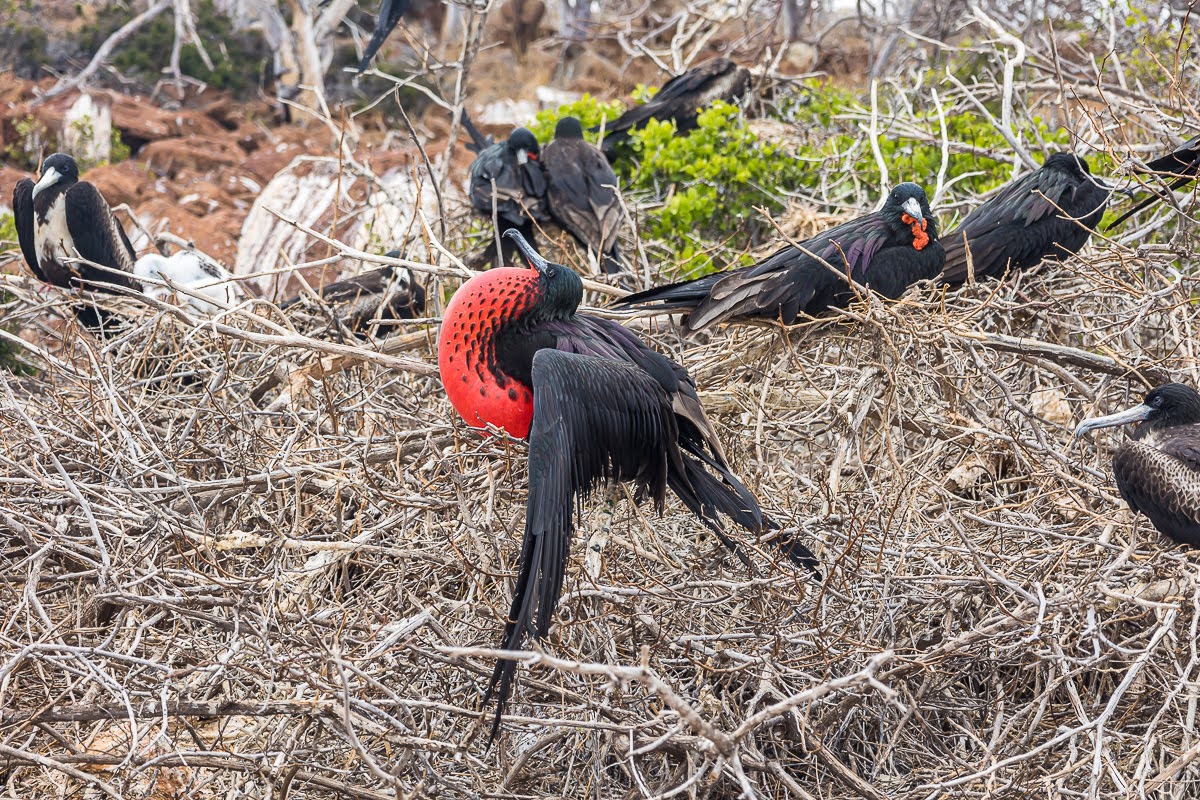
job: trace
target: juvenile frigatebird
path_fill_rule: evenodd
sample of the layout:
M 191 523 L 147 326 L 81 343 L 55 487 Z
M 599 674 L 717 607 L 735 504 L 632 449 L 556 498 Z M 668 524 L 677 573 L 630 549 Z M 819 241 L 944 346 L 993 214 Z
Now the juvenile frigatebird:
M 1144 513 L 1160 532 L 1176 541 L 1200 548 L 1200 393 L 1188 386 L 1177 383 L 1168 383 L 1151 390 L 1139 406 L 1112 415 L 1084 420 L 1075 431 L 1076 437 L 1099 428 L 1138 422 L 1130 438 L 1119 446 L 1113 455 L 1113 471 L 1121 495 L 1135 513 Z
M 138 286 L 132 275 L 135 263 L 135 250 L 102 195 L 93 184 L 79 180 L 78 166 L 71 156 L 56 152 L 44 160 L 37 183 L 25 177 L 14 188 L 12 205 L 19 243 L 27 265 L 39 280 L 59 287 L 113 292 L 109 284 L 136 290 Z M 74 312 L 84 326 L 94 331 L 100 331 L 109 315 L 93 306 L 75 305 Z M 115 271 L 101 270 L 87 263 L 67 261 L 80 257 Z
M 175 294 L 182 303 L 205 315 L 214 315 L 246 299 L 245 294 L 231 273 L 222 266 L 196 251 L 182 250 L 168 257 L 155 253 L 145 254 L 135 262 L 134 274 L 143 284 L 143 292 L 154 299 L 165 300 Z M 176 288 L 189 290 L 201 298 L 185 292 L 176 292 Z M 162 285 L 146 279 L 156 279 L 170 285 Z
M 618 322 L 578 313 L 584 286 L 576 273 L 537 254 L 517 231 L 506 231 L 532 268 L 496 268 L 467 280 L 446 307 L 438 343 L 439 370 L 449 400 L 471 427 L 498 426 L 514 437 L 529 438 L 529 487 L 519 572 L 500 648 L 517 651 L 527 634 L 539 639 L 547 635 L 562 588 L 574 526 L 573 515 L 585 497 L 602 481 L 633 481 L 662 510 L 667 487 L 726 545 L 735 548 L 721 526 L 720 513 L 755 534 L 772 527 L 751 492 L 733 474 L 687 370 L 649 347 Z M 505 659 L 496 665 L 484 701 L 495 695 L 499 703 L 491 734 L 494 738 L 511 689 L 516 664 Z M 812 553 L 797 541 L 776 539 L 774 543 L 792 560 L 811 569 L 817 564 Z
M 339 320 L 359 338 L 366 338 L 373 323 L 379 324 L 379 334 L 385 336 L 393 331 L 395 320 L 414 319 L 425 313 L 426 295 L 423 286 L 415 280 L 411 270 L 403 266 L 387 265 L 380 268 L 363 272 L 326 285 L 321 289 L 321 296 Z M 283 303 L 280 307 L 286 309 L 303 300 L 301 296 Z M 385 253 L 388 258 L 403 258 L 401 251 L 395 250 Z
M 1091 175 L 1087 161 L 1073 153 L 1061 152 L 1050 155 L 1041 167 L 1008 183 L 966 217 L 955 229 L 942 237 L 945 253 L 944 282 L 953 286 L 968 281 L 968 248 L 975 278 L 1002 277 L 1006 272 L 1031 268 L 1046 259 L 1062 260 L 1079 252 L 1103 217 L 1111 194 L 1111 187 Z
M 1148 162 L 1145 168 L 1136 168 L 1135 172 L 1145 175 L 1159 174 L 1170 180 L 1169 188 L 1172 192 L 1195 180 L 1200 169 L 1200 135 L 1186 141 L 1170 153 Z M 1107 226 L 1106 230 L 1112 229 L 1134 214 L 1162 198 L 1159 194 L 1153 194 L 1135 205 Z
M 616 157 L 617 148 L 628 140 L 630 132 L 644 126 L 652 119 L 675 121 L 676 135 L 683 135 L 695 129 L 699 112 L 717 100 L 733 103 L 742 98 L 750 87 L 751 76 L 748 70 L 723 57 L 716 57 L 672 78 L 646 103 L 635 106 L 604 126 L 605 135 L 600 147 L 610 161 Z
M 389 35 L 409 8 L 411 0 L 381 0 L 374 31 L 365 50 L 357 70 L 360 75 L 368 68 L 372 59 L 382 46 Z
M 758 264 L 635 293 L 615 302 L 615 306 L 659 311 L 690 310 L 684 327 L 694 331 L 718 322 L 772 320 L 791 325 L 801 313 L 814 315 L 830 307 L 846 306 L 856 293 L 846 279 L 847 272 L 854 281 L 890 299 L 898 298 L 913 282 L 936 277 L 943 265 L 943 250 L 924 190 L 914 183 L 902 183 L 893 188 L 881 209 L 833 228 L 800 244 L 804 250 L 788 245 Z
M 542 167 L 539 162 L 540 148 L 534 135 L 527 128 L 519 127 L 514 129 L 506 141 L 495 143 L 481 150 L 470 166 L 469 194 L 474 209 L 490 222 L 494 221 L 498 228 L 494 233 L 497 239 L 486 248 L 498 257 L 498 264 L 508 263 L 515 251 L 501 236 L 508 229 L 515 228 L 531 241 L 534 237 L 534 221 L 541 222 L 548 220 L 545 204 L 546 182 Z
M 618 235 L 624 216 L 617 178 L 603 154 L 598 148 L 584 140 L 582 125 L 576 117 L 563 117 L 557 122 L 554 140 L 544 148 L 541 158 L 547 185 L 547 207 L 551 217 L 588 249 L 596 254 L 605 273 L 614 274 L 622 271 L 618 246 Z

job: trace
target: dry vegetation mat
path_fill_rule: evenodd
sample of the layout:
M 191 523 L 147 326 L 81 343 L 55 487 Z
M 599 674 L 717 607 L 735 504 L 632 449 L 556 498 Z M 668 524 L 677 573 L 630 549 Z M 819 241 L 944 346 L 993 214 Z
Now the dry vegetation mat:
M 1197 381 L 1195 280 L 1172 269 L 1173 252 L 1090 249 L 1069 264 L 949 293 L 920 286 L 895 305 L 871 299 L 834 318 L 793 329 L 732 329 L 690 342 L 662 319 L 646 332 L 691 369 L 737 469 L 772 515 L 808 535 L 826 565 L 818 583 L 758 550 L 749 571 L 674 503 L 662 519 L 618 497 L 609 528 L 590 526 L 602 499 L 587 503 L 559 615 L 542 653 L 530 653 L 498 743 L 487 751 L 488 710 L 478 706 L 511 595 L 523 522 L 525 444 L 462 427 L 430 372 L 433 329 L 417 325 L 385 354 L 363 344 L 317 341 L 262 303 L 219 324 L 193 324 L 166 309 L 141 308 L 131 329 L 105 346 L 68 328 L 60 350 L 25 350 L 37 376 L 0 375 L 0 766 L 13 797 L 211 798 L 586 797 L 938 798 L 943 797 L 1185 797 L 1195 783 L 1199 594 L 1195 557 L 1133 518 L 1114 493 L 1108 462 L 1118 434 L 1072 440 L 1076 420 L 1138 400 L 1147 386 L 1168 378 Z M 6 318 L 23 323 L 63 308 L 61 298 L 10 277 Z

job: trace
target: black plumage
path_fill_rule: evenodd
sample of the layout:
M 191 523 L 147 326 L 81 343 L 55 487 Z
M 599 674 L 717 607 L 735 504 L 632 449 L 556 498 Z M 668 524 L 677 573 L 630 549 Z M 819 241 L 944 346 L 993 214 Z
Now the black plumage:
M 389 35 L 409 8 L 411 0 L 381 0 L 374 31 L 358 67 L 359 75 L 368 68 L 372 59 L 380 49 Z
M 576 313 L 584 291 L 578 274 L 540 258 L 514 230 L 505 235 L 512 238 L 535 270 L 493 270 L 466 283 L 447 309 L 439 342 L 439 366 L 449 396 L 461 415 L 474 425 L 508 418 L 510 427 L 519 427 L 531 401 L 533 417 L 529 426 L 529 491 L 519 572 L 501 648 L 517 651 L 527 635 L 542 638 L 548 633 L 563 585 L 576 513 L 583 499 L 602 481 L 631 481 L 661 510 L 667 487 L 728 546 L 736 548 L 722 528 L 721 513 L 753 533 L 772 528 L 751 492 L 734 476 L 697 396 L 695 384 L 684 368 L 647 346 L 632 332 L 613 321 Z M 494 737 L 514 679 L 515 663 L 505 660 L 497 664 L 486 693 L 499 701 L 492 733 Z M 791 559 L 812 569 L 817 564 L 812 553 L 795 539 L 776 542 Z
M 136 257 L 133 247 L 102 195 L 91 183 L 79 180 L 78 166 L 72 157 L 58 152 L 44 160 L 37 183 L 27 178 L 18 181 L 13 193 L 13 211 L 19 242 L 27 265 L 39 280 L 65 288 L 115 292 L 108 284 L 138 290 L 138 285 L 132 275 Z M 92 330 L 99 330 L 107 316 L 93 306 L 76 305 L 75 310 L 81 322 Z M 83 262 L 68 263 L 68 259 L 81 258 L 110 269 L 104 270 Z
M 1085 420 L 1076 428 L 1076 436 L 1100 428 L 1138 422 L 1130 438 L 1119 446 L 1113 456 L 1113 470 L 1119 492 L 1134 512 L 1145 514 L 1160 532 L 1176 541 L 1200 548 L 1200 393 L 1188 386 L 1170 382 L 1151 390 L 1139 406 L 1109 416 Z
M 924 190 L 914 183 L 901 183 L 892 190 L 881 209 L 838 226 L 801 243 L 806 252 L 789 245 L 755 265 L 635 293 L 614 303 L 618 307 L 664 311 L 689 310 L 685 327 L 695 331 L 717 322 L 772 320 L 792 325 L 800 314 L 815 315 L 828 308 L 848 305 L 856 292 L 844 276 L 893 300 L 918 280 L 935 278 L 943 267 L 943 250 Z M 830 266 L 823 265 L 814 255 L 826 261 Z
M 378 335 L 385 336 L 393 331 L 395 321 L 419 318 L 425 311 L 426 295 L 423 286 L 416 281 L 411 270 L 401 266 L 388 265 L 377 269 L 369 270 L 329 284 L 322 288 L 320 295 L 338 320 L 359 338 L 367 338 L 373 325 L 378 325 Z M 301 296 L 285 302 L 280 308 L 287 308 L 301 301 Z M 390 258 L 403 258 L 399 249 L 385 254 Z
M 544 222 L 549 218 L 546 209 L 546 180 L 539 160 L 540 148 L 534 135 L 526 128 L 520 127 L 513 130 L 507 140 L 490 145 L 481 150 L 469 168 L 469 195 L 474 209 L 499 228 L 493 233 L 500 238 L 488 245 L 488 250 L 498 257 L 498 263 L 508 263 L 515 251 L 501 235 L 508 229 L 516 228 L 528 239 L 533 240 L 534 222 Z
M 1159 174 L 1169 181 L 1169 189 L 1173 192 L 1195 180 L 1200 169 L 1200 135 L 1188 140 L 1168 154 L 1147 162 L 1145 169 L 1138 168 L 1134 171 L 1144 175 Z M 1107 226 L 1106 231 L 1114 228 L 1134 214 L 1155 202 L 1163 199 L 1160 194 L 1155 193 L 1137 203 Z
M 672 78 L 646 103 L 635 106 L 604 126 L 605 135 L 600 147 L 609 160 L 614 160 L 618 148 L 628 140 L 630 132 L 645 126 L 651 119 L 675 121 L 677 135 L 682 135 L 696 129 L 698 113 L 717 100 L 733 103 L 745 96 L 750 86 L 751 78 L 749 71 L 725 58 L 716 57 Z
M 1021 176 L 1004 186 L 971 213 L 953 230 L 942 237 L 945 254 L 944 281 L 954 286 L 969 279 L 968 248 L 975 278 L 1000 277 L 1009 271 L 1031 268 L 1046 259 L 1062 260 L 1079 252 L 1102 218 L 1111 195 L 1110 186 L 1091 176 L 1087 161 L 1070 152 L 1051 154 L 1039 169 Z
M 573 117 L 563 117 L 557 122 L 554 140 L 544 148 L 541 158 L 547 185 L 547 209 L 552 218 L 590 251 L 596 253 L 604 272 L 612 274 L 622 271 L 618 242 L 618 235 L 624 216 L 617 178 L 601 150 L 584 140 L 581 122 Z

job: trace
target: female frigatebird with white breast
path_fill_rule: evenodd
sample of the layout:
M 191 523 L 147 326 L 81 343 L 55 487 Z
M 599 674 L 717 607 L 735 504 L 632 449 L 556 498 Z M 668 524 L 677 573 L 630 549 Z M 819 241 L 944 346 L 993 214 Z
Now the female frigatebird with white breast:
M 78 166 L 71 156 L 58 152 L 44 159 L 37 183 L 25 177 L 14 188 L 12 205 L 19 243 L 27 265 L 38 279 L 63 288 L 114 291 L 103 284 L 112 284 L 135 290 L 139 287 L 132 274 L 135 266 L 135 250 L 99 190 L 91 183 L 79 180 Z M 100 330 L 107 315 L 94 306 L 77 306 L 73 309 L 81 322 L 91 330 Z M 102 270 L 81 261 L 68 261 L 81 258 L 110 269 Z
M 642 291 L 619 299 L 613 306 L 658 311 L 689 310 L 684 327 L 691 332 L 720 322 L 776 321 L 789 326 L 802 314 L 815 315 L 831 307 L 845 307 L 857 294 L 846 278 L 847 274 L 856 282 L 890 299 L 898 299 L 913 282 L 936 277 L 942 269 L 944 254 L 924 189 L 908 181 L 893 188 L 880 209 L 826 231 L 796 246 L 786 246 L 758 264 Z
M 1175 541 L 1200 548 L 1200 393 L 1185 384 L 1169 383 L 1150 390 L 1142 403 L 1130 409 L 1107 416 L 1083 420 L 1074 433 L 1078 437 L 1092 430 L 1137 422 L 1131 437 L 1117 448 L 1113 457 L 1113 471 L 1120 493 L 1134 512 L 1145 514 L 1157 530 Z
M 527 633 L 538 639 L 547 635 L 562 588 L 574 526 L 573 515 L 581 500 L 603 481 L 633 481 L 662 509 L 667 487 L 724 543 L 738 552 L 721 527 L 720 513 L 755 534 L 776 526 L 766 520 L 754 496 L 733 474 L 687 370 L 651 348 L 618 322 L 577 313 L 583 294 L 582 281 L 574 271 L 540 257 L 516 230 L 506 232 L 532 267 L 494 269 L 471 278 L 459 289 L 445 310 L 438 343 L 439 370 L 450 402 L 470 426 L 496 425 L 514 437 L 529 438 L 529 487 L 519 572 L 501 649 L 518 650 Z M 503 659 L 494 670 L 484 702 L 495 693 L 498 705 L 491 736 L 495 737 L 515 673 L 515 662 Z M 811 569 L 817 565 L 813 553 L 793 539 L 779 536 L 774 541 L 792 561 Z

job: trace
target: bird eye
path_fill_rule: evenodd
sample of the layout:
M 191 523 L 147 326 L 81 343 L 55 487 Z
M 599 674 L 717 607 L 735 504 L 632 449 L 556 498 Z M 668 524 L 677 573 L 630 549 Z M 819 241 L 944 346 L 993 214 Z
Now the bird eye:
M 557 274 L 557 269 L 553 266 L 551 266 L 546 269 L 545 273 L 548 278 L 554 278 Z

